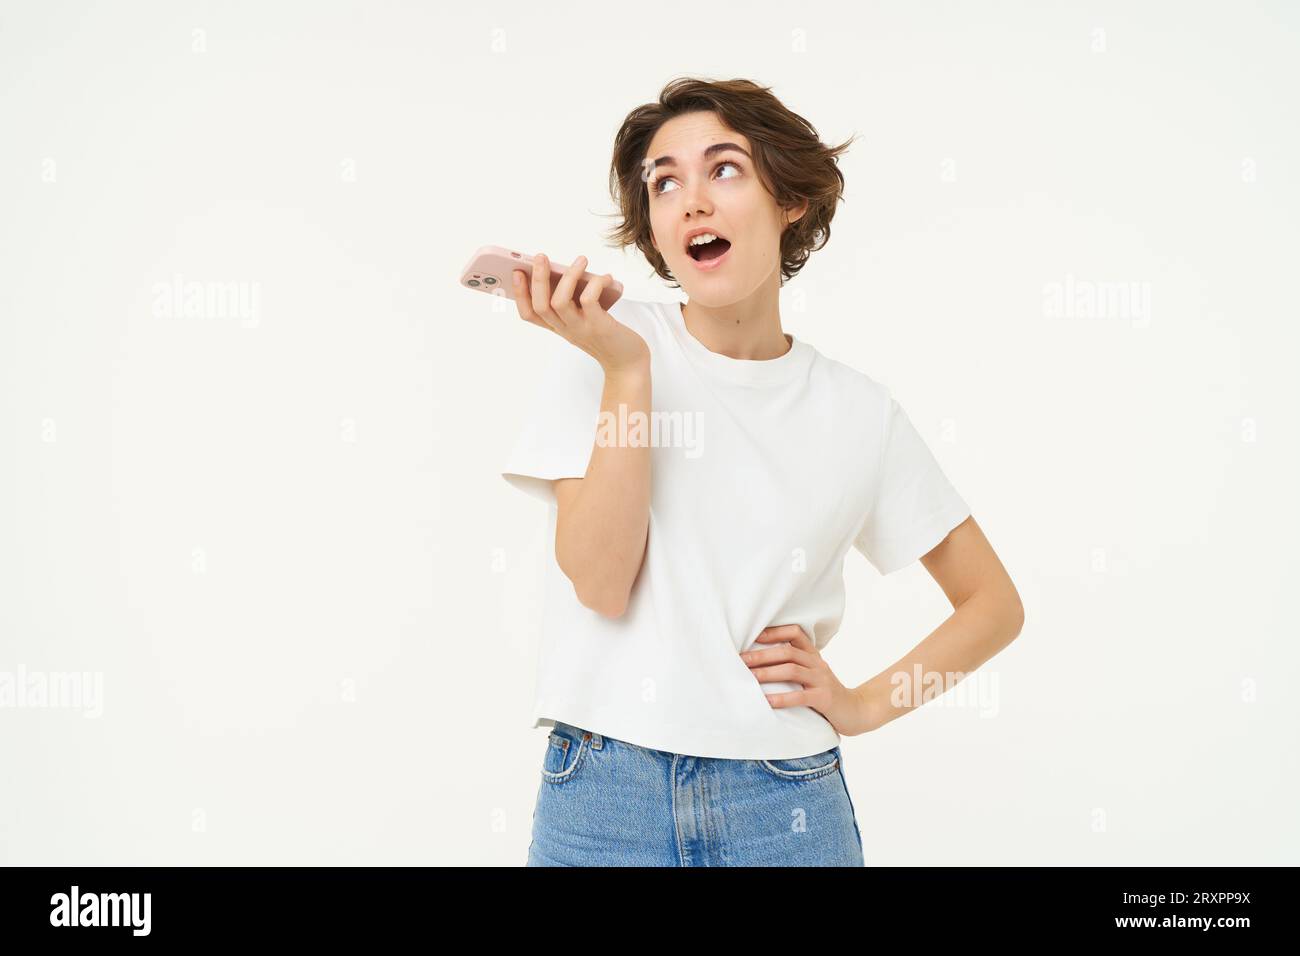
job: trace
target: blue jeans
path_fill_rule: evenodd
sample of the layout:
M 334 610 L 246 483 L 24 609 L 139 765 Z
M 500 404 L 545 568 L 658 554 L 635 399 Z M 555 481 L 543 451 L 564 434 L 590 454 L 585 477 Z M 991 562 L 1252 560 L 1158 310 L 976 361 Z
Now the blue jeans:
M 695 757 L 646 748 L 557 721 L 547 740 L 526 866 L 864 866 L 862 842 L 844 775 L 840 747 L 807 757 L 767 760 Z

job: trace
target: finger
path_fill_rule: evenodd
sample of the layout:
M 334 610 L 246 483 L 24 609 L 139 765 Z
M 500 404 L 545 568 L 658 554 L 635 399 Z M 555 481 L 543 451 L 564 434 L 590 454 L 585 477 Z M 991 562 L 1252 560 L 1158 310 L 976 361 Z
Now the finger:
M 557 331 L 565 326 L 561 317 L 557 315 L 551 307 L 550 282 L 550 262 L 544 254 L 538 253 L 534 258 L 531 285 L 531 304 L 535 313 Z
M 574 261 L 564 272 L 553 293 L 551 303 L 553 309 L 567 322 L 579 321 L 583 317 L 574 301 L 577 281 L 584 271 L 587 263 L 586 257 L 580 255 Z
M 596 276 L 588 282 L 579 297 L 579 302 L 582 314 L 586 318 L 592 318 L 596 311 L 600 311 L 599 300 L 604 290 L 613 280 L 610 274 Z
M 796 624 L 772 626 L 764 629 L 755 640 L 767 643 L 787 641 L 794 646 L 806 650 L 815 650 L 814 646 L 802 627 Z
M 540 319 L 532 308 L 528 293 L 528 278 L 523 270 L 512 270 L 512 284 L 515 303 L 519 314 L 522 319 L 543 328 L 550 329 L 550 326 Z
M 777 682 L 791 682 L 800 684 L 806 689 L 815 685 L 815 673 L 808 668 L 795 663 L 784 663 L 779 665 L 750 669 L 758 683 Z
M 808 652 L 784 643 L 776 646 L 754 649 L 743 653 L 742 658 L 751 669 L 758 665 L 768 665 L 788 661 L 792 661 L 806 667 L 816 667 L 822 659 L 816 652 Z
M 774 708 L 780 708 L 802 706 L 808 706 L 809 702 L 806 699 L 807 692 L 801 690 L 781 693 L 765 694 L 770 705 Z

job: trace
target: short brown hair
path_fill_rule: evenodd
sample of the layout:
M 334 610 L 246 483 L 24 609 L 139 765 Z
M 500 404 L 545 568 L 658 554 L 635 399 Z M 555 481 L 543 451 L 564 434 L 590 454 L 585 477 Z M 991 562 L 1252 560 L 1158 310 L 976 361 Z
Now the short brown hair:
M 678 287 L 663 258 L 652 244 L 648 190 L 644 188 L 643 162 L 654 134 L 667 120 L 691 112 L 715 112 L 723 124 L 750 139 L 758 177 L 783 210 L 791 210 L 807 200 L 807 212 L 783 231 L 781 239 L 781 283 L 800 272 L 811 253 L 823 247 L 830 238 L 830 224 L 844 189 L 844 179 L 836 160 L 856 136 L 833 148 L 822 143 L 813 125 L 787 108 L 765 87 L 746 79 L 715 81 L 679 76 L 662 89 L 658 101 L 634 108 L 626 117 L 615 138 L 609 188 L 623 220 L 607 236 L 616 248 L 636 244 L 660 277 Z

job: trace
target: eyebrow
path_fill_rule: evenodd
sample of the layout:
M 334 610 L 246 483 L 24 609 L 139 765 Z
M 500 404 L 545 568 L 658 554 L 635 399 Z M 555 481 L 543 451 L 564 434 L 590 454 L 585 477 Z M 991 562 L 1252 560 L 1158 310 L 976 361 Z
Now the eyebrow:
M 712 144 L 704 150 L 701 155 L 703 159 L 707 159 L 713 155 L 723 151 L 730 150 L 738 151 L 752 160 L 750 153 L 736 143 L 728 142 Z M 676 161 L 674 157 L 665 155 L 653 160 L 652 168 L 658 168 L 662 166 L 676 166 Z

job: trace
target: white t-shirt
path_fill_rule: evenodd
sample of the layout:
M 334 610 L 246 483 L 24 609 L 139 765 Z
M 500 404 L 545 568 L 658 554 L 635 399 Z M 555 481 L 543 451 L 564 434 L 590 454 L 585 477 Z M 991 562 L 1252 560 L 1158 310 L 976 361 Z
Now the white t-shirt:
M 507 481 L 549 505 L 543 619 L 532 727 L 551 726 L 558 720 L 648 748 L 704 757 L 778 759 L 817 754 L 839 744 L 840 736 L 823 716 L 808 706 L 773 708 L 764 695 L 801 689 L 795 682 L 759 682 L 739 656 L 767 626 L 798 624 L 821 651 L 840 627 L 845 601 L 843 562 L 850 547 L 856 547 L 882 575 L 892 573 L 926 554 L 971 513 L 888 388 L 791 335 L 792 349 L 773 360 L 741 360 L 711 351 L 687 330 L 679 305 L 622 299 L 608 311 L 644 338 L 651 353 L 651 495 L 646 553 L 624 615 L 611 619 L 581 604 L 553 555 L 557 505 L 549 479 L 585 476 L 596 438 L 605 375 L 596 360 L 556 336 L 541 387 L 524 410 L 525 422 L 501 474 Z M 871 675 L 839 676 L 850 687 Z

